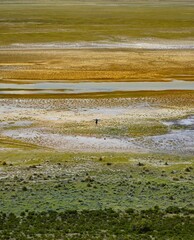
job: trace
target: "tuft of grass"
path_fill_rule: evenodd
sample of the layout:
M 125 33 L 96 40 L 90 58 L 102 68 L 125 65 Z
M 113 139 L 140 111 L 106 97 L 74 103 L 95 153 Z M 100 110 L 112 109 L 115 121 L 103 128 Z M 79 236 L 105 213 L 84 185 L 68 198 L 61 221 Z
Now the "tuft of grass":
M 27 209 L 29 211 L 36 209 L 40 211 L 55 210 L 60 211 L 80 209 L 81 210 L 112 208 L 116 210 L 125 210 L 130 207 L 137 209 L 147 209 L 151 206 L 157 205 L 162 209 L 172 205 L 179 207 L 186 207 L 193 208 L 192 199 L 193 173 L 193 158 L 185 156 L 178 156 L 159 154 L 146 154 L 106 153 L 102 154 L 80 153 L 64 153 L 38 150 L 22 151 L 17 151 L 11 152 L 0 152 L 1 159 L 0 163 L 3 173 L 1 180 L 0 195 L 1 202 L 0 211 L 7 212 L 13 212 L 19 214 Z M 2 165 L 4 161 L 7 165 Z

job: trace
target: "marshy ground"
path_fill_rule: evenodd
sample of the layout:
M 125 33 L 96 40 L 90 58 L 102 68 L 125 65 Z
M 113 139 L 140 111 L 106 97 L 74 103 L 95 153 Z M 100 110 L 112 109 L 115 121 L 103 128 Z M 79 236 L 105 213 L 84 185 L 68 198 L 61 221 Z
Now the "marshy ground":
M 193 184 L 193 117 L 194 103 L 189 94 L 182 93 L 176 96 L 169 98 L 168 94 L 161 97 L 132 98 L 88 99 L 1 99 L 1 120 L 0 124 L 1 138 L 1 180 L 2 184 L 1 195 L 2 211 L 18 212 L 35 208 L 42 210 L 51 209 L 55 210 L 78 209 L 99 209 L 104 208 L 125 209 L 129 207 L 146 209 L 154 205 L 158 205 L 162 208 L 172 205 L 193 208 L 192 196 Z M 98 125 L 94 124 L 96 117 L 100 119 Z
M 121 50 L 117 49 L 85 49 L 67 50 L 63 49 L 59 50 L 54 49 L 46 50 L 30 50 L 4 50 L 0 51 L 0 61 L 1 81 L 8 83 L 14 81 L 20 83 L 22 83 L 27 80 L 46 81 L 50 80 L 75 81 L 93 81 L 102 82 L 107 81 L 111 82 L 136 81 L 140 82 L 145 81 L 157 81 L 188 80 L 192 81 L 194 74 L 193 66 L 194 64 L 193 50 L 186 50 L 182 49 L 174 50 L 159 50 L 139 49 L 127 49 Z
M 45 2 L 33 1 L 22 3 L 16 0 L 0 1 L 0 239 L 129 239 L 178 239 L 193 240 L 194 144 L 194 87 L 181 89 L 144 89 L 145 82 L 163 84 L 183 80 L 182 84 L 193 83 L 194 77 L 193 32 L 194 10 L 192 1 L 137 1 L 106 2 L 56 1 L 56 5 L 49 1 Z M 97 92 L 82 88 L 82 92 L 50 92 L 45 87 L 44 83 L 55 84 L 102 84 L 107 83 L 107 91 L 101 89 Z M 129 91 L 123 85 L 131 82 L 141 84 L 142 88 L 135 91 Z M 123 88 L 116 89 L 110 88 L 112 83 L 121 84 Z M 37 84 L 42 84 L 43 92 L 37 92 Z M 31 85 L 29 92 L 25 87 Z

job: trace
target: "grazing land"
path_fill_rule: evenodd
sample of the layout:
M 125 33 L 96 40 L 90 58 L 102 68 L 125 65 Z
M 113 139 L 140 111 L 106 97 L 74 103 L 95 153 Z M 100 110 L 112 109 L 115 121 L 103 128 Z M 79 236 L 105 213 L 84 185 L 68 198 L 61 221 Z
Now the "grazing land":
M 134 240 L 139 239 L 141 240 L 153 238 L 158 239 L 166 239 L 167 234 L 169 239 L 184 239 L 193 240 L 193 223 L 191 218 L 188 216 L 194 212 L 172 207 L 167 208 L 165 212 L 161 212 L 156 206 L 155 209 L 145 211 L 137 212 L 132 209 L 129 209 L 124 212 L 116 212 L 110 209 L 104 210 L 96 210 L 79 212 L 75 211 L 68 211 L 64 213 L 60 213 L 53 211 L 39 213 L 31 212 L 27 213 L 23 212 L 20 217 L 13 214 L 8 215 L 4 214 L 0 215 L 0 218 L 3 223 L 2 226 L 5 229 L 0 237 L 0 239 L 11 238 L 13 237 L 18 240 L 30 238 L 41 239 L 80 239 L 84 240 L 88 239 L 130 239 Z M 52 229 L 52 232 L 48 231 L 48 229 Z M 30 223 L 30 230 L 28 227 Z
M 100 239 L 137 239 L 194 240 L 193 216 L 194 208 L 194 90 L 192 84 L 194 78 L 194 1 L 123 1 L 54 1 L 38 1 L 0 0 L 0 239 L 20 240 L 33 239 Z M 143 84 L 169 84 L 191 84 L 189 89 L 145 89 L 133 91 L 114 89 L 112 84 Z M 66 83 L 77 87 L 81 84 L 88 84 L 88 88 L 79 92 L 56 88 L 52 93 L 52 87 Z M 89 84 L 98 84 L 99 91 L 92 91 Z M 45 86 L 50 82 L 51 89 Z M 101 87 L 106 83 L 106 89 Z
M 55 81 L 64 81 L 68 82 L 77 81 L 95 81 L 99 82 L 106 81 L 112 82 L 119 81 L 136 81 L 140 82 L 147 81 L 166 81 L 179 80 L 194 81 L 194 50 L 165 50 L 161 51 L 145 50 L 146 49 L 139 50 L 135 49 L 125 50 L 90 49 L 72 50 L 54 50 L 30 50 L 0 51 L 0 76 L 3 82 L 8 83 L 14 82 L 21 83 L 27 80 L 40 81 L 50 80 Z
M 61 99 L 14 98 L 0 99 L 1 120 L 0 124 L 1 134 L 0 144 L 1 166 L 1 185 L 0 194 L 2 214 L 8 214 L 2 228 L 6 226 L 7 231 L 2 231 L 2 236 L 10 236 L 9 223 L 20 239 L 20 229 L 24 229 L 25 236 L 29 234 L 33 239 L 36 234 L 40 234 L 40 239 L 49 239 L 50 234 L 59 240 L 62 235 L 68 239 L 87 239 L 88 234 L 91 239 L 101 239 L 105 234 L 108 239 L 120 237 L 125 239 L 149 239 L 150 235 L 161 239 L 172 236 L 172 240 L 178 233 L 167 227 L 170 223 L 174 224 L 174 229 L 179 229 L 179 235 L 184 239 L 192 239 L 193 183 L 194 178 L 193 147 L 193 117 L 194 101 L 191 93 L 181 92 L 173 95 L 167 93 L 157 96 L 117 98 L 73 98 Z M 47 225 L 39 225 L 39 221 L 47 212 Z M 96 221 L 101 221 L 105 214 L 107 224 L 102 228 Z M 33 231 L 27 231 L 24 226 L 30 221 L 33 227 Z M 48 232 L 46 227 L 53 224 L 54 219 L 58 219 L 58 224 L 52 226 Z M 113 223 L 109 220 L 114 214 L 114 229 L 110 227 Z M 101 119 L 96 127 L 94 120 L 99 117 Z M 15 225 L 19 218 L 23 221 L 21 225 Z M 148 210 L 156 205 L 157 212 Z M 180 222 L 185 222 L 185 227 L 179 228 Z M 134 213 L 127 213 L 128 209 L 133 209 Z M 89 217 L 91 221 L 89 225 L 85 224 Z M 87 232 L 92 224 L 92 232 Z M 126 228 L 121 227 L 124 220 Z M 157 221 L 158 225 L 153 225 L 153 221 Z M 63 215 L 68 223 L 63 222 Z M 160 224 L 159 219 L 166 222 Z M 175 212 L 169 213 L 170 209 Z M 78 224 L 81 228 L 77 228 Z
M 41 43 L 64 42 L 72 42 L 93 41 L 120 42 L 130 40 L 160 38 L 158 39 L 183 40 L 192 40 L 194 33 L 193 25 L 194 21 L 194 14 L 193 1 L 148 1 L 67 1 L 59 1 L 55 3 L 44 1 L 29 1 L 29 4 L 25 4 L 26 1 L 12 1 L 8 4 L 1 0 L 0 17 L 1 15 L 0 42 L 1 45 L 5 45 L 19 43 Z

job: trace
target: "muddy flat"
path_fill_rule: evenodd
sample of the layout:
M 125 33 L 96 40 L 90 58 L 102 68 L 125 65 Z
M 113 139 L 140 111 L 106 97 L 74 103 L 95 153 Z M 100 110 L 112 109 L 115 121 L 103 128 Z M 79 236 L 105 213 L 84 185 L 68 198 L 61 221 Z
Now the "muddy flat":
M 193 129 L 183 123 L 188 122 L 192 124 L 192 118 L 193 109 L 192 105 L 180 108 L 176 108 L 172 102 L 165 106 L 156 98 L 147 98 L 145 103 L 144 98 L 130 99 L 114 99 L 103 99 L 95 100 L 89 99 L 59 100 L 49 99 L 40 101 L 35 99 L 1 100 L 1 123 L 0 127 L 2 136 L 11 138 L 40 146 L 48 147 L 59 151 L 70 152 L 143 152 L 153 152 L 158 153 L 158 152 L 178 154 L 193 154 Z M 176 119 L 182 119 L 180 129 L 176 129 Z M 99 119 L 99 123 L 95 124 L 95 119 Z M 170 120 L 174 118 L 175 124 Z

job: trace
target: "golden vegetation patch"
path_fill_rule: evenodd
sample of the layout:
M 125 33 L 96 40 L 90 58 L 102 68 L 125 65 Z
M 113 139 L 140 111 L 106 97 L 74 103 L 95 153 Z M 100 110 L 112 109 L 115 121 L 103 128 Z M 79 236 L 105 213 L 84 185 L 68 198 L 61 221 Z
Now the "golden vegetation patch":
M 105 50 L 54 50 L 46 51 L 40 50 L 24 51 L 4 51 L 0 52 L 0 79 L 5 80 L 59 80 L 82 81 L 163 81 L 167 81 L 176 79 L 185 80 L 194 80 L 194 58 L 193 51 L 179 50 L 158 51 L 142 50 L 119 50 L 115 51 Z

